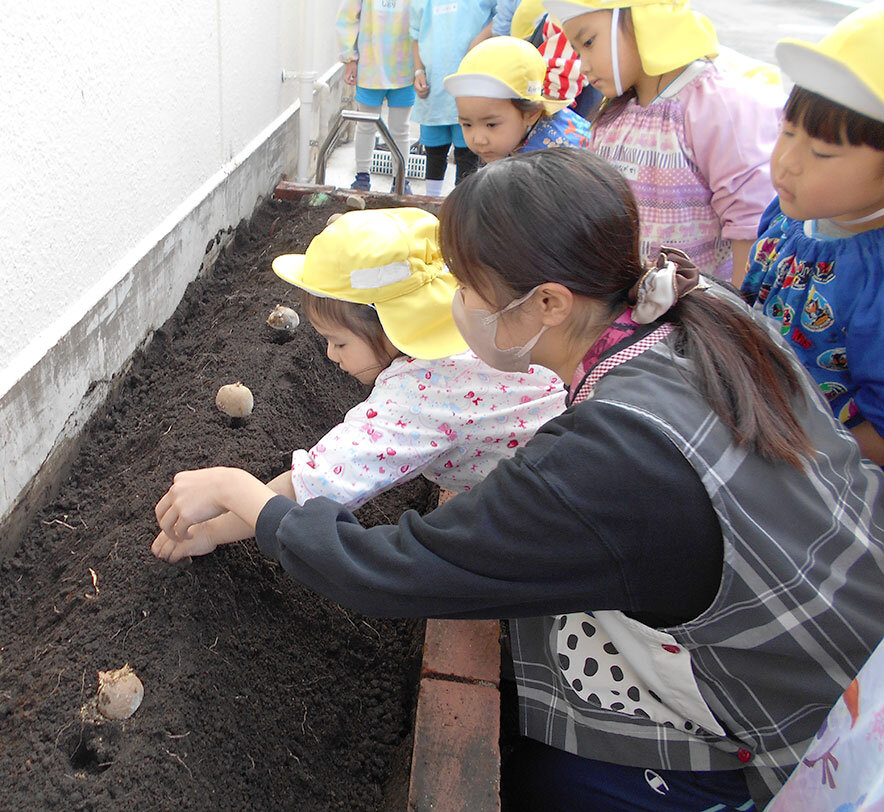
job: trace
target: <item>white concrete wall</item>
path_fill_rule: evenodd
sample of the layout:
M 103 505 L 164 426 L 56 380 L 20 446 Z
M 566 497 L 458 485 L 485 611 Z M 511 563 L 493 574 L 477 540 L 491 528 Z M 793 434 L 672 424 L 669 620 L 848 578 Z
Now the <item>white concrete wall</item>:
M 298 82 L 281 82 L 281 71 L 301 68 L 302 42 L 312 42 L 313 69 L 322 74 L 336 62 L 333 31 L 337 3 L 318 0 L 161 0 L 155 2 L 2 0 L 0 11 L 0 283 L 0 520 L 7 516 L 35 472 L 65 437 L 71 435 L 95 406 L 102 389 L 146 336 L 168 317 L 205 260 L 206 243 L 250 214 L 260 196 L 269 194 L 282 172 L 296 176 Z M 305 2 L 313 30 L 301 32 Z

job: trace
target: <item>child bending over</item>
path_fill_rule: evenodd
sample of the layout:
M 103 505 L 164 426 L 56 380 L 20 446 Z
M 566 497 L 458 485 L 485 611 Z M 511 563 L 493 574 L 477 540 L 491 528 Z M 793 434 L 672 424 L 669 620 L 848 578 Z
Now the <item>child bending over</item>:
M 312 241 L 305 255 L 282 255 L 272 263 L 277 275 L 302 289 L 302 306 L 309 320 L 328 343 L 327 356 L 344 371 L 373 388 L 371 394 L 309 450 L 295 450 L 291 468 L 268 483 L 273 490 L 303 503 L 321 495 L 355 508 L 386 489 L 422 474 L 451 491 L 465 491 L 486 476 L 501 459 L 511 457 L 542 425 L 564 410 L 562 381 L 546 368 L 524 366 L 525 372 L 502 372 L 491 368 L 468 352 L 450 313 L 456 282 L 442 262 L 436 238 L 438 222 L 434 216 L 416 208 L 350 212 L 334 222 Z M 173 562 L 187 556 L 206 554 L 223 544 L 250 538 L 255 530 L 230 512 L 191 528 L 187 538 L 177 542 L 161 531 L 151 547 L 155 556 Z M 220 498 L 246 473 L 229 467 L 177 474 L 173 489 L 189 488 L 190 475 L 212 474 L 210 488 Z

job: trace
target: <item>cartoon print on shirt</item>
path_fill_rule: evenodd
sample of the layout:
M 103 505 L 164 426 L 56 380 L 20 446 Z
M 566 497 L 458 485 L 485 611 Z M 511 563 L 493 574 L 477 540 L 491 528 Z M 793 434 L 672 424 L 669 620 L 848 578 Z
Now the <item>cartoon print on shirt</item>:
M 843 384 L 835 382 L 825 382 L 818 385 L 827 401 L 832 401 L 841 396 L 847 393 L 847 389 Z
M 812 277 L 813 281 L 818 284 L 828 284 L 831 280 L 835 278 L 835 261 L 828 261 L 826 262 L 819 262 L 814 265 L 814 271 Z
M 847 402 L 841 409 L 838 416 L 839 422 L 846 424 L 854 420 L 857 416 L 861 414 L 852 397 Z
M 795 254 L 784 257 L 776 266 L 776 276 L 773 284 L 778 287 L 782 285 L 789 272 L 792 268 L 795 260 Z
M 784 303 L 778 299 L 771 304 L 771 316 L 775 319 L 781 322 L 781 333 L 787 336 L 794 320 L 794 309 L 789 305 Z
M 809 291 L 807 300 L 801 318 L 802 325 L 809 331 L 818 332 L 827 329 L 834 321 L 833 311 L 827 300 L 820 295 L 813 284 Z
M 825 351 L 817 357 L 817 364 L 822 368 L 833 371 L 843 371 L 847 369 L 847 356 L 845 347 L 837 347 Z
M 813 264 L 803 260 L 798 262 L 792 261 L 789 272 L 783 282 L 783 288 L 790 287 L 796 290 L 802 290 L 806 288 L 807 282 L 812 273 Z

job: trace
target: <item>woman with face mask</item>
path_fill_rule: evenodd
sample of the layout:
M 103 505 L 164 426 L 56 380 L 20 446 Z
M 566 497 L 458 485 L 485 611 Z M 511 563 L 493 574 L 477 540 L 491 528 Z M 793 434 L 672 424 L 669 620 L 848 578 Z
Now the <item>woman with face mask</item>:
M 747 810 L 763 806 L 785 780 L 824 717 L 884 634 L 884 472 L 861 459 L 855 441 L 840 428 L 779 336 L 730 293 L 701 276 L 685 255 L 665 250 L 651 268 L 640 264 L 637 208 L 627 181 L 588 150 L 553 148 L 495 162 L 454 190 L 440 213 L 442 253 L 461 286 L 453 301 L 454 317 L 473 352 L 493 366 L 518 372 L 536 363 L 550 368 L 569 383 L 568 409 L 475 487 L 423 517 L 407 512 L 395 526 L 363 529 L 343 506 L 323 498 L 298 505 L 244 473 L 210 501 L 214 471 L 192 472 L 162 500 L 157 512 L 163 532 L 177 535 L 216 512 L 230 509 L 256 529 L 258 546 L 302 583 L 366 615 L 510 619 L 523 741 L 503 779 L 515 810 Z

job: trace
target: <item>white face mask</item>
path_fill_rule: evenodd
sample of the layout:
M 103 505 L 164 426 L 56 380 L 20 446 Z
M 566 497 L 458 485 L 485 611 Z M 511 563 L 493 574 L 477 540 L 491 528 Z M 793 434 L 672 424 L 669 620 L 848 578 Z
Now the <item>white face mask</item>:
M 452 314 L 459 331 L 477 357 L 495 369 L 510 372 L 527 372 L 530 365 L 530 352 L 547 329 L 546 325 L 523 346 L 501 349 L 496 344 L 497 323 L 502 314 L 521 305 L 531 297 L 541 286 L 537 286 L 522 297 L 515 300 L 501 310 L 494 313 L 486 310 L 465 308 L 462 288 L 457 290 L 452 301 Z
M 883 208 L 863 217 L 853 220 L 843 220 L 837 219 L 832 222 L 842 226 L 858 225 L 875 220 L 883 216 L 884 216 L 884 208 Z

